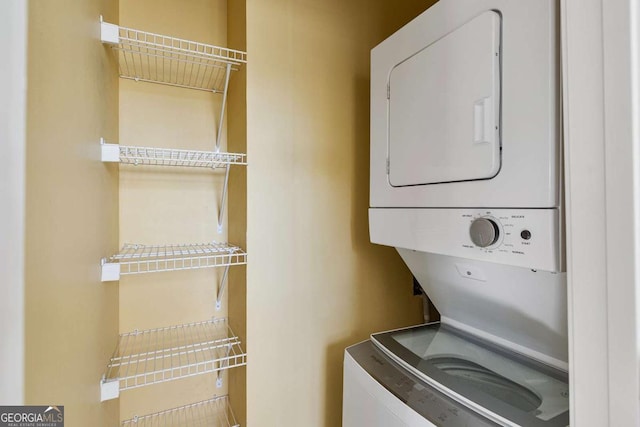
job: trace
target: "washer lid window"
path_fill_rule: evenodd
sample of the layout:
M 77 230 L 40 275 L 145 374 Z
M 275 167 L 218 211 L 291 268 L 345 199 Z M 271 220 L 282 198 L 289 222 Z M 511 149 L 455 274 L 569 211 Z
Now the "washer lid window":
M 407 186 L 493 178 L 499 171 L 501 165 L 500 146 L 500 14 L 488 10 L 395 66 L 390 72 L 388 97 L 389 181 L 392 186 Z
M 446 394 L 497 422 L 507 425 L 542 427 L 566 427 L 569 422 L 569 391 L 566 373 L 487 343 L 449 326 L 437 323 L 403 330 L 372 335 L 372 341 L 387 354 L 414 373 Z

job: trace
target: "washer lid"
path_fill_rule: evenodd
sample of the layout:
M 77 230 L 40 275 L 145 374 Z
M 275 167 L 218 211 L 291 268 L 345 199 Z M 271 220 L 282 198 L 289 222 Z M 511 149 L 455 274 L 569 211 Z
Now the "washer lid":
M 396 65 L 390 73 L 388 85 L 388 100 L 389 181 L 392 186 L 407 186 L 493 178 L 499 171 L 501 166 L 500 145 L 500 55 L 501 20 L 499 13 L 487 11 Z
M 445 324 L 433 323 L 402 330 L 371 335 L 372 341 L 387 354 L 414 373 L 446 394 L 497 422 L 507 426 L 564 427 L 569 424 L 569 390 L 567 374 L 563 372 L 492 344 Z

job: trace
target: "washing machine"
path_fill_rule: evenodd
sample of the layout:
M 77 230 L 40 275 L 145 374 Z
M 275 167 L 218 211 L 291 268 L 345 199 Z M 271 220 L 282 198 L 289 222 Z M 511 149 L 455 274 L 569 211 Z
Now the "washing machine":
M 427 427 L 488 426 L 565 427 L 569 425 L 568 350 L 566 305 L 566 274 L 518 267 L 403 249 L 398 251 L 441 313 L 440 321 L 399 330 L 372 334 L 368 341 L 346 348 L 344 358 L 343 399 L 343 427 Z
M 562 196 L 563 186 L 559 62 L 559 1 L 553 0 L 440 0 L 371 51 L 371 112 L 369 229 L 371 242 L 394 247 L 439 312 L 441 321 L 400 331 L 373 334 L 370 340 L 345 350 L 343 427 L 402 426 L 568 426 L 569 420 L 567 301 L 564 259 Z
M 344 368 L 344 395 L 343 426 L 392 427 L 473 427 L 508 426 L 565 427 L 569 425 L 568 381 L 566 372 L 478 338 L 464 331 L 437 322 L 430 324 L 372 335 L 371 340 L 350 347 L 345 351 Z

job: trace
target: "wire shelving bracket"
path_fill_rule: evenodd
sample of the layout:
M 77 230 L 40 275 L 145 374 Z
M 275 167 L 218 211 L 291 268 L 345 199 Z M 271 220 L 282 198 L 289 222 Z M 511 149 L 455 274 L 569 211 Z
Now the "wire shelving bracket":
M 101 381 L 101 401 L 117 398 L 121 391 L 203 374 L 217 373 L 217 386 L 222 386 L 222 371 L 235 367 L 246 365 L 246 354 L 242 349 L 240 341 L 230 328 L 225 318 L 174 326 L 121 334 L 116 347 Z
M 216 303 L 216 310 L 220 310 L 222 306 L 222 298 L 224 294 L 228 280 L 227 281 L 228 278 L 229 266 L 226 266 L 224 270 L 223 275 L 220 281 L 220 285 L 219 285 L 217 294 Z
M 199 426 L 222 427 L 239 427 L 229 402 L 229 398 L 225 395 L 207 400 L 143 416 L 137 416 L 131 419 L 123 421 L 121 427 L 156 427 L 161 426 L 184 427 Z
M 182 270 L 223 267 L 246 264 L 247 254 L 240 248 L 226 243 L 210 242 L 212 243 L 194 244 L 157 245 L 125 244 L 118 253 L 108 258 L 103 258 L 101 262 L 101 281 L 118 281 L 122 275 L 128 275 L 158 272 Z M 226 278 L 226 270 L 223 279 L 223 282 Z

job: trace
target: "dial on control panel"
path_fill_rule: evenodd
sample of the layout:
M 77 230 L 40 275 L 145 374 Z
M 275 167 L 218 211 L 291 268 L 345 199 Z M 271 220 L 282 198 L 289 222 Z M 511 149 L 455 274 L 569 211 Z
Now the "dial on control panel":
M 475 245 L 483 248 L 488 247 L 496 243 L 499 237 L 499 228 L 495 221 L 487 218 L 478 218 L 472 222 L 469 232 L 472 241 Z

